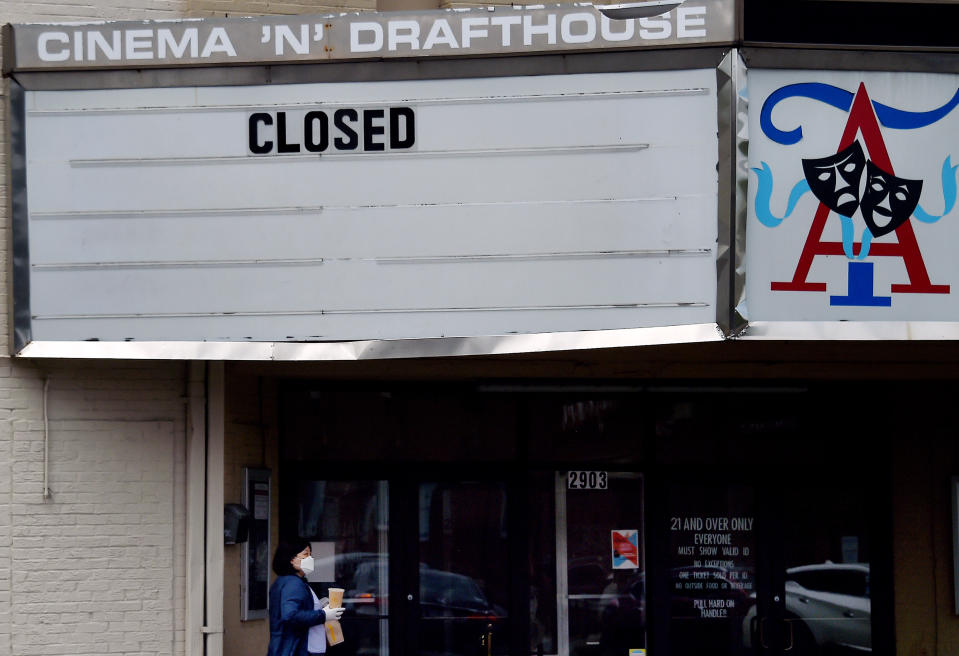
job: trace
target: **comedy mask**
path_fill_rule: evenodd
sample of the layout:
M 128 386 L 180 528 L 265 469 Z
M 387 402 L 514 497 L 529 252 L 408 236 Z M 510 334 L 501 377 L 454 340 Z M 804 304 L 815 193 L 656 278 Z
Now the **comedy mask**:
M 869 160 L 866 171 L 866 184 L 860 205 L 860 209 L 867 226 L 875 238 L 893 231 L 910 218 L 917 206 L 923 184 L 922 180 L 907 180 L 893 175 L 882 170 Z

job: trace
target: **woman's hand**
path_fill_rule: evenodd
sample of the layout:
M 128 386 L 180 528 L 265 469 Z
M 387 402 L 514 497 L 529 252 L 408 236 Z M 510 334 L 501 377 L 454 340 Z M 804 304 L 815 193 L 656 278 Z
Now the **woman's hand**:
M 331 608 L 328 604 L 322 609 L 326 615 L 326 621 L 335 620 L 339 620 L 342 616 L 345 610 L 343 607 L 335 608 Z

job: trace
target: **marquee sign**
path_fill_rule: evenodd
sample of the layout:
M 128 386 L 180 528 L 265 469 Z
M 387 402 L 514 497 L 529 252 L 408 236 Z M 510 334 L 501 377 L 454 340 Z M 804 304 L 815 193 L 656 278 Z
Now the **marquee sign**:
M 673 326 L 714 326 L 716 321 L 718 201 L 717 72 L 712 68 L 675 71 L 243 86 L 42 91 L 22 90 L 14 146 L 23 150 L 25 193 L 15 199 L 15 308 L 18 348 L 35 353 L 37 345 L 59 343 L 305 343 L 560 333 Z
M 603 10 L 590 4 L 539 5 L 534 7 L 497 7 L 420 12 L 357 13 L 316 16 L 294 16 L 147 22 L 121 22 L 74 24 L 12 25 L 8 41 L 13 44 L 4 65 L 19 71 L 230 64 L 251 64 L 412 57 L 516 54 L 593 49 L 624 49 L 729 43 L 734 40 L 734 0 L 640 0 L 629 6 L 651 5 L 646 11 Z
M 749 321 L 959 321 L 959 272 L 953 248 L 959 240 L 959 212 L 956 208 L 959 132 L 959 75 L 752 70 L 749 74 L 750 106 L 749 190 L 746 241 Z

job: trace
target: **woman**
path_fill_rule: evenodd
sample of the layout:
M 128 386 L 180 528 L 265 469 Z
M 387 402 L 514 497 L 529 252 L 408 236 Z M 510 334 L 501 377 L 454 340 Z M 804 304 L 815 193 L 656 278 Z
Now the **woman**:
M 267 656 L 311 656 L 315 654 L 324 654 L 326 650 L 326 638 L 323 624 L 328 620 L 341 619 L 344 608 L 330 608 L 327 598 L 319 599 L 306 581 L 306 576 L 313 571 L 314 565 L 309 542 L 283 542 L 276 549 L 272 567 L 278 577 L 271 586 L 269 594 L 270 640 Z

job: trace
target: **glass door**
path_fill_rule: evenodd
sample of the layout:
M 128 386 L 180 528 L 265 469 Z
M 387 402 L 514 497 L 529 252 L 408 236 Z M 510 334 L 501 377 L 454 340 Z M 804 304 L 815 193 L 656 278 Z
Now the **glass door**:
M 341 622 L 346 641 L 334 648 L 343 656 L 372 655 L 388 656 L 390 639 L 389 622 L 390 615 L 389 594 L 390 589 L 387 562 L 390 547 L 389 514 L 389 484 L 384 480 L 335 480 L 305 477 L 296 484 L 295 523 L 297 539 L 310 543 L 316 569 L 306 578 L 319 598 L 327 597 L 329 587 L 344 588 L 343 606 L 347 609 Z
M 684 482 L 674 481 L 666 486 L 666 512 L 659 578 L 659 612 L 666 617 L 661 624 L 667 633 L 670 656 L 699 656 L 707 653 L 716 656 L 744 656 L 752 652 L 750 637 L 757 629 L 767 630 L 767 626 L 757 627 L 756 606 L 763 596 L 761 573 L 757 557 L 757 494 L 754 486 L 740 483 L 712 483 L 696 478 Z
M 748 482 L 705 482 L 695 479 L 672 482 L 666 486 L 667 536 L 660 546 L 662 563 L 657 607 L 669 656 L 696 656 L 706 653 L 725 656 L 829 656 L 835 654 L 872 653 L 871 505 L 868 485 L 822 471 L 815 485 L 785 484 L 782 478 L 769 477 Z
M 840 474 L 822 476 L 816 486 L 783 488 L 780 522 L 782 553 L 778 576 L 782 591 L 783 650 L 787 656 L 826 656 L 830 654 L 872 653 L 872 547 L 869 528 L 870 519 L 867 486 Z
M 556 479 L 557 511 L 557 575 L 559 582 L 559 654 L 573 656 L 638 656 L 646 653 L 647 639 L 646 602 L 646 561 L 644 537 L 644 492 L 642 475 L 635 473 L 596 471 L 560 471 Z
M 426 656 L 486 656 L 510 653 L 510 572 L 507 485 L 501 481 L 424 481 L 417 484 L 416 587 L 417 591 L 412 609 L 416 630 L 411 632 L 417 653 Z

